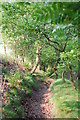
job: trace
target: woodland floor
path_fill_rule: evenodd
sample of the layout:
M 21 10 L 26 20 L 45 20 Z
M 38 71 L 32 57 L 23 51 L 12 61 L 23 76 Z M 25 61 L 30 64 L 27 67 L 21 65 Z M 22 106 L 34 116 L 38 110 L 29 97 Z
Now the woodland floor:
M 48 78 L 48 80 L 46 80 L 50 83 L 49 84 L 44 82 L 39 81 L 38 85 L 39 83 L 39 88 L 37 90 L 33 89 L 32 92 L 33 93 L 29 96 L 25 98 L 24 99 L 22 104 L 21 102 L 22 106 L 22 107 L 24 111 L 25 116 L 23 117 L 28 118 L 26 117 L 32 118 L 30 117 L 35 118 L 54 118 L 53 114 L 52 116 L 51 114 L 54 107 L 54 106 L 50 101 L 50 100 L 52 93 L 50 89 L 51 80 L 52 82 L 55 80 Z M 13 69 L 12 66 L 7 66 L 7 70 L 9 73 L 10 69 Z M 0 101 L 1 103 L 1 98 Z M 45 81 L 44 79 L 43 81 Z

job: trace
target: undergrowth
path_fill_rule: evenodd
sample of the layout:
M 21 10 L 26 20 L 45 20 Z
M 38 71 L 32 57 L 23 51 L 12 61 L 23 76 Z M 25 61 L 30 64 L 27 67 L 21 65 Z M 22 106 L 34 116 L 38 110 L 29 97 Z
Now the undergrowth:
M 63 83 L 62 79 L 57 79 L 51 86 L 51 90 L 53 91 L 52 100 L 54 104 L 54 108 L 53 113 L 54 113 L 56 118 L 76 118 L 80 117 L 80 102 L 78 100 L 78 90 L 73 88 L 72 89 L 72 85 L 71 82 L 68 80 L 67 79 L 65 83 Z
M 31 76 L 29 72 L 25 73 L 21 73 L 18 71 L 15 72 L 15 73 L 11 71 L 10 74 L 6 74 L 6 73 L 5 71 L 5 76 L 8 81 L 7 86 L 7 88 L 5 92 L 6 96 L 6 97 L 3 101 L 3 118 L 23 118 L 24 116 L 24 112 L 22 108 L 22 105 L 26 99 L 26 97 L 30 96 L 32 92 L 32 88 L 33 89 L 37 90 L 39 88 L 37 87 L 36 86 L 36 81 L 35 81 L 33 76 L 32 75 Z

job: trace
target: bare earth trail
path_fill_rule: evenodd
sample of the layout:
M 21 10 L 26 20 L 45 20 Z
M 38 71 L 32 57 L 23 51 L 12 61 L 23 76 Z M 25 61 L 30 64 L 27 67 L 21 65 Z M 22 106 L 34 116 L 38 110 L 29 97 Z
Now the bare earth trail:
M 53 118 L 55 117 L 51 115 L 54 105 L 50 102 L 50 97 L 51 99 L 52 91 L 51 93 L 49 86 L 51 85 L 45 85 L 45 84 L 41 82 L 40 85 L 40 87 L 37 91 L 33 90 L 32 93 L 31 97 L 27 98 L 26 103 L 24 104 L 25 118 L 28 118 L 26 117 L 31 118 Z M 51 79 L 49 78 L 49 80 L 53 80 Z
M 47 78 L 47 82 L 49 83 L 44 82 L 46 81 L 44 79 L 41 83 L 40 80 L 38 84 L 39 84 L 39 88 L 37 90 L 33 89 L 32 92 L 33 93 L 29 96 L 23 99 L 25 100 L 25 101 L 22 106 L 23 106 L 24 111 L 25 115 L 24 117 L 26 118 L 24 119 L 29 118 L 41 118 L 39 119 L 43 118 L 47 119 L 45 118 L 53 118 L 53 120 L 54 120 L 55 117 L 52 115 L 52 112 L 54 108 L 54 106 L 52 102 L 50 102 L 51 94 L 52 96 L 52 91 L 50 90 L 50 86 L 52 82 L 53 84 L 54 80 L 55 79 Z M 8 74 L 9 72 L 11 71 L 9 70 L 14 68 L 10 66 L 12 65 L 8 66 L 7 67 Z M 37 87 L 37 84 L 36 85 Z

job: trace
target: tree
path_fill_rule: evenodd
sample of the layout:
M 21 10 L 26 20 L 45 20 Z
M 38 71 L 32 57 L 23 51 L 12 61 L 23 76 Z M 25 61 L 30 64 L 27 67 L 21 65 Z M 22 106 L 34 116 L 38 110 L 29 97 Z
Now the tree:
M 78 36 L 77 32 L 78 24 L 78 10 L 79 6 L 78 3 L 49 3 L 45 2 L 39 3 L 20 2 L 18 3 L 3 3 L 2 6 L 3 11 L 2 22 L 3 33 L 6 33 L 7 38 L 9 39 L 8 42 L 10 42 L 12 47 L 15 51 L 15 55 L 16 54 L 22 57 L 23 60 L 25 55 L 32 63 L 32 67 L 34 63 L 34 66 L 31 72 L 32 73 L 34 73 L 39 63 L 42 64 L 46 65 L 51 64 L 52 69 L 53 67 L 57 78 L 57 74 L 58 68 L 57 70 L 59 63 L 60 65 L 63 63 L 65 64 L 64 69 L 62 67 L 62 72 L 63 74 L 66 68 L 67 71 L 66 66 L 66 65 L 70 65 L 69 64 L 65 62 L 64 58 L 62 58 L 62 55 L 65 55 L 65 57 L 67 53 L 69 58 L 66 57 L 66 60 L 71 60 L 70 57 L 71 53 L 69 52 L 74 49 L 69 48 L 74 45 L 77 40 L 76 37 Z M 39 56 L 36 51 L 37 50 L 38 52 L 38 48 L 37 44 L 38 45 L 42 48 L 41 52 L 39 52 Z M 47 54 L 45 58 L 44 59 L 45 49 L 47 52 Z M 76 52 L 78 48 L 76 47 Z M 62 61 L 62 63 L 60 64 L 60 61 Z M 46 46 L 48 46 L 47 50 L 46 47 Z M 61 75 L 64 76 L 64 74 Z M 50 49 L 50 53 L 49 51 Z M 48 58 L 47 56 L 48 54 Z M 36 59 L 36 63 L 35 61 Z M 46 60 L 46 64 L 45 62 Z

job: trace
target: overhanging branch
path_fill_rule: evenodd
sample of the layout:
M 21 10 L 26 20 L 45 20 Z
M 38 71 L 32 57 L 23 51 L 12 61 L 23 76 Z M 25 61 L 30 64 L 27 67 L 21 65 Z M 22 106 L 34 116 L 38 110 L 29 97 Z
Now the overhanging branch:
M 53 41 L 51 41 L 49 37 L 44 33 L 42 34 L 47 38 L 48 42 L 52 42 L 53 43 Z M 58 45 L 59 47 L 59 43 L 55 41 L 54 42 L 54 43 Z
M 53 43 L 54 43 L 60 47 L 60 44 L 58 42 L 54 41 L 54 42 L 50 40 L 50 39 L 46 34 L 42 32 L 45 37 L 48 41 L 48 43 L 46 43 L 55 48 L 55 50 L 58 50 L 60 52 L 64 52 L 66 48 L 67 44 L 67 40 L 66 42 L 63 49 L 62 50 L 56 47 L 55 46 L 55 45 L 50 44 Z M 37 31 L 41 32 L 40 29 Z

